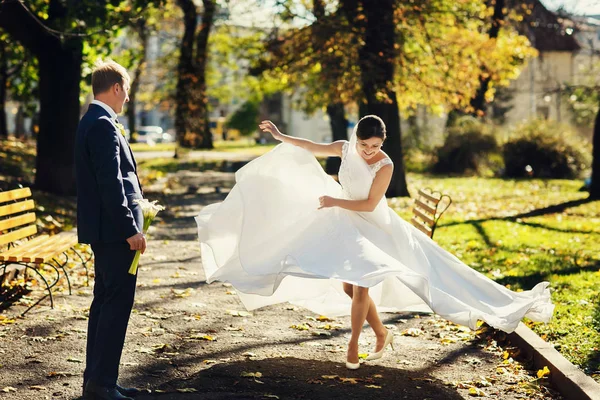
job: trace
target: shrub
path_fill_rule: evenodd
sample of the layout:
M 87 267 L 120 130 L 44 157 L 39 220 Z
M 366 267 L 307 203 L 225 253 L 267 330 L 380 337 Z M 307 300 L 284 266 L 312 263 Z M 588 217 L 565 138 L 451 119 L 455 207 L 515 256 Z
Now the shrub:
M 517 127 L 502 149 L 505 166 L 505 176 L 513 178 L 532 176 L 543 178 L 575 178 L 590 165 L 591 152 L 587 143 L 568 127 L 553 121 L 539 120 L 531 120 Z
M 462 174 L 471 173 L 484 174 L 491 170 L 496 170 L 502 167 L 498 163 L 499 157 L 494 157 L 499 151 L 498 145 L 496 140 L 492 133 L 492 128 L 472 117 L 463 117 L 457 121 L 456 125 L 448 128 L 448 132 L 443 145 L 436 149 L 437 160 L 432 168 L 432 172 L 442 174 Z

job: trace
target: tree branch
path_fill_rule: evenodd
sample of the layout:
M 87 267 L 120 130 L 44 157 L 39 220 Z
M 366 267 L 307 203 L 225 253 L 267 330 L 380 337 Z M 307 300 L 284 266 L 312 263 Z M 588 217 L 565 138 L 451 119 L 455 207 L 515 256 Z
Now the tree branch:
M 25 4 L 20 0 L 3 0 L 0 4 L 0 28 L 2 28 L 25 47 L 37 56 L 46 48 L 48 42 L 56 40 L 45 28 L 42 22 L 40 21 L 27 9 Z

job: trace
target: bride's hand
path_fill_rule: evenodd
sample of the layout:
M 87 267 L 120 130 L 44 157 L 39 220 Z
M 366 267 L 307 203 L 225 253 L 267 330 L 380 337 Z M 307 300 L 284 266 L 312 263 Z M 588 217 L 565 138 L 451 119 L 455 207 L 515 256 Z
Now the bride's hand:
M 318 209 L 327 208 L 336 206 L 335 201 L 336 199 L 332 197 L 328 196 L 322 196 L 320 197 L 319 198 L 319 203 L 320 205 Z
M 259 125 L 259 128 L 264 132 L 269 132 L 273 137 L 275 139 L 279 141 L 283 141 L 283 136 L 281 132 L 278 129 L 275 124 L 268 120 L 264 120 L 266 121 L 262 121 Z

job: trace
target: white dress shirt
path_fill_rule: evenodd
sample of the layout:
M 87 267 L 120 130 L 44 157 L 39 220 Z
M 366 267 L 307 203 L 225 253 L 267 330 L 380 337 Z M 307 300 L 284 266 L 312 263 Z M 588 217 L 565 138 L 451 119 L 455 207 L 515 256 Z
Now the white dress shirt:
M 108 112 L 112 120 L 115 121 L 117 120 L 117 115 L 115 111 L 109 106 L 103 102 L 98 100 L 94 99 L 91 103 L 102 107 L 103 108 Z

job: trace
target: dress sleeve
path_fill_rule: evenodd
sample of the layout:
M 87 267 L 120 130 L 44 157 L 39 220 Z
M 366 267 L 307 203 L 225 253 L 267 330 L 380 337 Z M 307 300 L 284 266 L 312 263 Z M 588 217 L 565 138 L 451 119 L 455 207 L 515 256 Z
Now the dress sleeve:
M 392 160 L 391 159 L 386 157 L 386 158 L 383 159 L 377 162 L 372 168 L 373 173 L 375 174 L 384 166 L 389 164 L 393 164 Z

